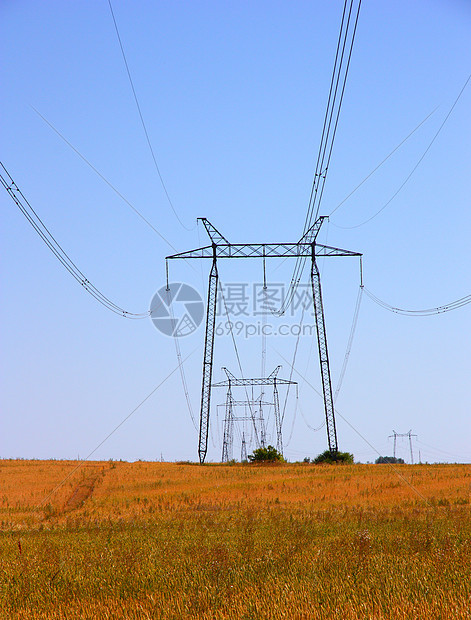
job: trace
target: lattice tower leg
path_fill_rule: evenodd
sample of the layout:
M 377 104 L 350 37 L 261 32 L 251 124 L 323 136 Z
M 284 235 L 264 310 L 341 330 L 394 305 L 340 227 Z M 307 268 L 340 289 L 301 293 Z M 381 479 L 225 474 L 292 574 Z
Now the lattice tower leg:
M 328 352 L 326 332 L 321 289 L 320 274 L 315 259 L 315 250 L 313 245 L 311 269 L 311 278 L 318 344 L 319 355 L 325 410 L 328 444 L 331 454 L 336 454 L 338 450 L 337 438 L 331 380 Z
M 233 399 L 230 381 L 229 384 L 226 402 L 226 411 L 224 423 L 223 445 L 222 454 L 222 463 L 232 460 L 233 456 L 233 427 L 234 423 L 233 414 Z
M 281 454 L 283 454 L 282 429 L 281 426 L 280 405 L 279 400 L 279 395 L 276 383 L 276 380 L 274 383 L 274 406 L 275 420 L 277 436 L 277 451 Z
M 259 447 L 265 448 L 266 446 L 266 432 L 265 421 L 263 415 L 263 408 L 261 405 L 260 410 L 259 420 L 260 430 L 260 445 Z M 257 436 L 256 439 L 257 441 Z
M 410 431 L 409 434 L 409 438 L 410 450 L 411 460 L 411 464 L 414 464 L 413 452 L 412 441 Z
M 245 462 L 248 460 L 247 455 L 247 449 L 245 437 L 245 433 L 242 433 L 241 455 L 241 462 Z
M 209 424 L 210 407 L 212 374 L 215 325 L 218 282 L 218 275 L 216 259 L 214 257 L 211 269 L 209 279 L 207 306 L 205 338 L 203 364 L 203 370 L 200 417 L 199 443 L 198 451 L 200 463 L 204 463 L 207 452 Z

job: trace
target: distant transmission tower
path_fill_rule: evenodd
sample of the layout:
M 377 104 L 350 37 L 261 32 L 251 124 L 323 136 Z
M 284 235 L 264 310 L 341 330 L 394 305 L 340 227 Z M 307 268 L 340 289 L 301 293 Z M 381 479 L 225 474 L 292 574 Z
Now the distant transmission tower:
M 227 462 L 233 459 L 233 448 L 234 422 L 248 421 L 252 423 L 256 440 L 260 447 L 266 447 L 266 434 L 265 421 L 263 415 L 263 406 L 273 406 L 277 438 L 276 445 L 277 450 L 281 455 L 283 451 L 282 430 L 278 385 L 298 385 L 295 381 L 278 378 L 278 373 L 282 366 L 277 366 L 273 372 L 267 377 L 259 378 L 236 378 L 227 368 L 222 367 L 228 379 L 212 385 L 212 387 L 227 387 L 226 408 L 226 415 L 224 421 L 224 429 L 222 455 L 222 462 Z M 250 399 L 247 394 L 247 400 L 234 400 L 232 391 L 234 387 L 246 387 L 273 386 L 273 402 L 262 401 L 261 395 L 258 399 Z M 234 411 L 237 406 L 243 406 L 249 410 L 249 415 L 236 416 Z M 258 410 L 259 416 L 255 415 Z
M 393 437 L 394 439 L 393 452 L 394 459 L 396 456 L 396 448 L 397 438 L 400 437 L 408 437 L 409 439 L 410 454 L 411 460 L 411 464 L 414 464 L 413 450 L 412 443 L 412 437 L 417 437 L 417 435 L 416 434 L 412 434 L 412 430 L 410 430 L 406 433 L 397 433 L 397 432 L 393 430 L 393 434 L 389 436 L 389 438 Z

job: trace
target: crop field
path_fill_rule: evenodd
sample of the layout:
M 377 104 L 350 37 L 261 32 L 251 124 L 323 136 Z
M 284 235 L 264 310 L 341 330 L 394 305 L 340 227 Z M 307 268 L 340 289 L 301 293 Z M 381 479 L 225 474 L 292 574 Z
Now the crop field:
M 77 469 L 77 461 L 0 461 L 0 618 L 95 619 L 117 618 L 200 619 L 452 619 L 471 618 L 471 465 L 361 465 L 317 466 L 309 464 L 251 465 L 209 465 L 139 462 L 89 462 Z

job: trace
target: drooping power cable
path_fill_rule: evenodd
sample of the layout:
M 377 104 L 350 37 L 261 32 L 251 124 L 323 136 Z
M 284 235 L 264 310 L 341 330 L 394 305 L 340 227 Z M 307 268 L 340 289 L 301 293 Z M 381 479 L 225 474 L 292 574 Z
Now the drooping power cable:
M 186 376 L 182 360 L 181 348 L 179 342 L 179 336 L 175 333 L 173 337 L 177 359 L 180 372 L 180 376 L 185 397 L 189 414 L 195 430 L 198 430 L 196 423 L 190 398 Z M 170 294 L 171 292 L 169 287 L 166 291 L 167 295 L 167 307 L 169 308 L 172 321 L 175 325 L 175 319 L 172 301 Z
M 351 226 L 346 226 L 334 225 L 340 228 L 348 230 L 358 228 L 368 223 L 379 215 L 396 197 L 408 182 L 424 159 L 428 152 L 431 148 L 449 118 L 462 95 L 467 85 L 471 78 L 471 74 L 470 74 L 444 119 L 425 150 L 411 171 L 399 187 L 387 201 L 384 205 L 371 216 L 358 224 Z
M 347 81 L 361 6 L 361 0 L 345 0 L 336 52 L 324 122 L 310 197 L 303 230 L 303 236 L 310 229 L 318 216 L 332 153 Z M 298 285 L 301 279 L 307 257 L 298 257 L 296 261 L 291 280 L 289 291 L 284 302 L 276 314 L 283 315 L 293 298 Z
M 342 385 L 349 359 L 352 347 L 357 324 L 364 286 L 360 285 L 356 302 L 352 324 L 345 355 L 343 363 L 334 396 L 334 403 L 337 399 Z
M 14 181 L 1 161 L 0 163 L 5 175 L 0 172 L 0 179 L 3 186 L 7 191 L 17 206 L 37 233 L 54 255 L 64 267 L 85 290 L 101 304 L 109 310 L 126 318 L 133 319 L 140 319 L 147 318 L 150 314 L 151 310 L 143 313 L 133 313 L 125 310 L 113 302 L 91 283 L 75 264 L 59 244 L 32 207 Z
M 328 217 L 330 218 L 363 184 L 385 163 L 389 160 L 392 156 L 411 136 L 435 113 L 438 108 L 438 106 L 433 110 L 399 143 L 367 176 L 331 211 Z
M 145 135 L 148 146 L 161 184 L 169 204 L 177 220 L 184 229 L 189 231 L 195 228 L 189 228 L 183 223 L 176 210 L 170 197 L 159 167 L 157 161 L 144 120 L 139 102 L 132 78 L 131 74 L 124 49 L 115 17 L 112 6 L 111 0 L 108 1 L 109 6 L 115 29 L 125 66 L 128 77 L 138 112 Z
M 174 251 L 178 251 L 160 232 L 149 220 L 144 217 L 140 211 L 122 194 L 111 183 L 75 146 L 71 142 L 66 139 L 64 135 L 35 108 L 31 106 L 38 116 L 63 140 L 95 173 L 120 197 L 147 225 L 151 229 Z
M 445 305 L 444 305 L 433 308 L 414 310 L 400 308 L 393 306 L 382 300 L 375 295 L 365 287 L 364 290 L 370 299 L 378 305 L 387 310 L 394 313 L 409 316 L 413 316 L 417 317 L 422 316 L 428 316 L 435 315 L 455 310 L 471 303 L 471 294 Z

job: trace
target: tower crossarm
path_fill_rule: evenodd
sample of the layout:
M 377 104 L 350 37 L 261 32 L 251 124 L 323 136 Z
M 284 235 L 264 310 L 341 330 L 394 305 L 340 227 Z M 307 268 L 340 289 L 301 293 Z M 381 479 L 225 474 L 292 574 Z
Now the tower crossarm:
M 269 377 L 265 378 L 246 378 L 248 379 L 239 378 L 231 379 L 230 382 L 232 387 L 251 386 L 260 386 L 264 385 L 269 386 L 273 386 L 276 382 L 276 385 L 295 385 L 298 383 L 290 380 L 275 378 L 277 377 L 272 378 Z M 229 387 L 229 380 L 225 380 L 217 383 L 212 384 L 212 387 Z
M 275 403 L 268 401 L 254 400 L 248 399 L 250 400 L 233 400 L 231 404 L 235 407 L 260 406 L 271 406 Z M 242 419 L 251 419 L 251 416 L 247 416 Z
M 359 257 L 363 256 L 362 253 L 352 251 L 325 245 L 319 244 L 315 244 L 315 257 L 327 257 L 331 256 L 344 257 Z
M 213 259 L 215 255 L 216 259 L 234 258 L 268 258 L 307 257 L 311 256 L 312 250 L 312 244 L 307 242 L 303 243 L 297 243 L 255 244 L 240 244 L 218 243 L 175 254 L 166 257 L 167 260 L 174 259 Z M 322 257 L 334 256 L 345 257 L 349 256 L 358 257 L 363 255 L 360 253 L 320 244 L 316 244 L 316 256 L 324 256 Z
M 205 218 L 200 218 L 211 240 L 211 244 L 191 250 L 167 256 L 166 259 L 185 259 L 254 258 L 268 258 L 307 257 L 312 255 L 312 246 L 315 244 L 315 256 L 361 256 L 360 253 L 315 243 L 321 226 L 327 216 L 321 216 L 297 243 L 231 243 Z

